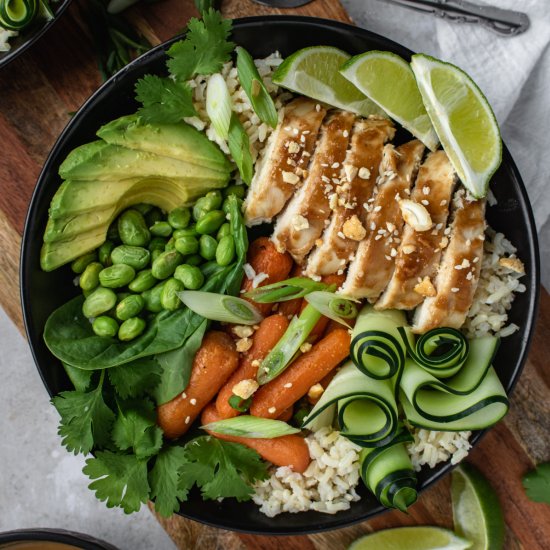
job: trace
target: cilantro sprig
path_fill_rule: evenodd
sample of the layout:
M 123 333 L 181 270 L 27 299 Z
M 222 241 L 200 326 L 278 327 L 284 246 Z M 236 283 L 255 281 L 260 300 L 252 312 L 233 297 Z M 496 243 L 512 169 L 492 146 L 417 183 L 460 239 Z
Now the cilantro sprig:
M 538 465 L 535 470 L 528 472 L 523 478 L 523 485 L 527 495 L 532 501 L 550 504 L 550 462 L 546 462 Z

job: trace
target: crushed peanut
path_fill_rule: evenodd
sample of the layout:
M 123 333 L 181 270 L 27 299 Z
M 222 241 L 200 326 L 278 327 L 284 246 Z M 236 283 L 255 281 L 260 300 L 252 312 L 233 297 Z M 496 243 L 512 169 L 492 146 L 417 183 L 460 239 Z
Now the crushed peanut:
M 411 244 L 406 244 L 408 245 L 403 245 L 402 250 L 402 252 L 406 255 L 408 255 L 414 253 L 416 250 L 416 246 Z
M 248 338 L 242 338 L 237 341 L 236 346 L 236 351 L 242 353 L 248 351 L 252 346 L 253 342 L 252 339 Z
M 429 277 L 424 277 L 424 279 L 414 287 L 414 291 L 419 294 L 426 297 L 433 297 L 437 294 L 436 290 Z
M 237 396 L 244 400 L 245 400 L 252 396 L 256 392 L 259 387 L 259 385 L 257 381 L 253 379 L 246 379 L 239 382 L 232 387 L 232 393 Z
M 361 223 L 357 215 L 353 215 L 350 219 L 346 220 L 343 225 L 343 234 L 350 239 L 356 241 L 360 241 L 365 238 L 366 234 L 366 230 Z
M 236 325 L 231 328 L 231 331 L 239 338 L 247 338 L 251 336 L 254 332 L 253 328 L 251 326 L 243 325 Z
M 288 183 L 293 185 L 297 184 L 300 180 L 300 178 L 295 174 L 293 172 L 283 171 L 282 174 L 282 178 L 285 183 Z
M 407 199 L 399 201 L 399 204 L 404 221 L 416 231 L 420 232 L 429 230 L 433 225 L 430 214 L 424 206 L 414 201 Z
M 309 228 L 309 222 L 304 216 L 300 215 L 295 215 L 292 220 L 292 224 L 293 228 L 297 231 L 301 231 Z
M 294 154 L 299 152 L 300 150 L 300 145 L 296 142 L 294 141 L 290 141 L 288 144 L 288 149 L 289 153 Z
M 324 392 L 324 387 L 320 384 L 318 383 L 310 387 L 307 394 L 310 401 L 317 401 L 321 396 Z
M 358 168 L 354 165 L 345 163 L 343 166 L 344 172 L 348 181 L 350 182 L 357 176 L 358 172 Z
M 300 350 L 302 353 L 306 353 L 311 350 L 312 346 L 312 344 L 305 342 L 300 346 Z
M 360 169 L 359 167 L 358 174 L 359 178 L 364 179 L 369 179 L 371 174 L 371 173 L 369 169 L 365 167 L 361 167 Z

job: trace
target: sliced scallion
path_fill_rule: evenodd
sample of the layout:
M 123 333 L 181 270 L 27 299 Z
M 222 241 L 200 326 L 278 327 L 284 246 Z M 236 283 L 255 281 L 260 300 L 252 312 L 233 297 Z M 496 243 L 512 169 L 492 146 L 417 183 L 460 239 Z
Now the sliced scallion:
M 352 302 L 359 301 L 352 298 L 347 298 L 330 292 L 322 291 L 315 291 L 305 295 L 305 300 L 323 315 L 349 328 L 352 326 L 345 321 L 348 319 L 353 319 L 357 317 L 358 313 L 357 306 Z
M 263 318 L 260 312 L 251 304 L 245 300 L 237 297 L 201 291 L 181 291 L 176 294 L 185 305 L 194 312 L 209 320 L 248 325 L 253 325 L 259 323 Z
M 228 139 L 229 131 L 232 113 L 232 100 L 224 77 L 221 74 L 217 73 L 211 76 L 208 82 L 206 92 L 206 111 L 218 136 L 222 139 Z
M 270 439 L 297 433 L 301 430 L 291 427 L 287 423 L 277 420 L 269 419 L 247 415 L 239 416 L 214 422 L 200 427 L 203 429 L 215 433 L 223 435 L 261 439 Z
M 252 397 L 248 398 L 249 399 L 244 399 L 236 395 L 232 395 L 228 401 L 229 405 L 234 409 L 240 412 L 246 412 L 250 407 L 252 403 Z
M 301 298 L 312 292 L 326 290 L 329 286 L 321 282 L 317 282 L 305 277 L 294 277 L 275 283 L 256 288 L 246 293 L 245 296 L 258 303 L 272 303 L 286 301 Z
M 230 121 L 228 136 L 228 145 L 231 155 L 237 166 L 242 179 L 246 184 L 250 184 L 253 176 L 253 163 L 248 135 L 237 115 L 232 113 Z

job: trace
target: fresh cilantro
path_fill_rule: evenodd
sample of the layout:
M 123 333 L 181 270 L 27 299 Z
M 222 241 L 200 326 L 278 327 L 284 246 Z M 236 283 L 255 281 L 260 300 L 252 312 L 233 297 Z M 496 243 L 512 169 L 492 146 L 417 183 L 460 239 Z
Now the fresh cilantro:
M 193 18 L 189 21 L 187 34 L 184 40 L 176 42 L 167 52 L 171 58 L 167 63 L 170 73 L 180 81 L 187 81 L 196 74 L 206 75 L 219 72 L 225 62 L 229 61 L 234 45 L 228 38 L 232 28 L 232 20 L 224 19 L 220 12 L 210 9 L 202 13 L 202 20 Z
M 253 490 L 251 483 L 257 480 L 265 479 L 268 475 L 266 463 L 262 461 L 258 453 L 238 443 L 227 442 L 208 436 L 200 436 L 187 443 L 184 449 L 185 453 L 185 461 L 179 471 L 180 476 L 179 489 L 187 491 L 196 483 L 205 499 L 215 499 L 227 497 L 234 497 L 239 501 L 250 500 Z
M 124 399 L 131 397 L 138 397 L 153 390 L 159 384 L 162 369 L 159 363 L 152 357 L 144 357 L 128 363 L 108 369 L 108 373 L 109 379 L 117 394 Z
M 132 400 L 120 402 L 118 404 L 119 413 L 113 425 L 112 436 L 114 442 L 120 450 L 125 450 L 132 449 L 135 455 L 139 458 L 147 458 L 158 453 L 162 445 L 162 431 L 156 424 L 155 408 L 152 402 L 144 398 L 137 400 Z
M 104 373 L 102 372 L 98 386 L 92 391 L 85 393 L 77 391 L 66 391 L 53 398 L 52 402 L 58 411 L 61 417 L 58 433 L 62 438 L 62 443 L 70 452 L 87 454 L 94 447 L 105 447 L 109 441 L 109 435 L 115 415 L 104 402 L 102 392 Z
M 139 511 L 141 504 L 147 502 L 150 490 L 147 477 L 147 461 L 138 458 L 134 455 L 125 455 L 117 454 L 107 451 L 98 451 L 95 457 L 87 460 L 83 471 L 90 479 L 95 480 L 88 487 L 95 492 L 97 499 L 105 501 L 108 508 L 119 506 L 128 514 Z
M 195 5 L 197 9 L 201 14 L 205 12 L 210 9 L 218 9 L 221 2 L 218 0 L 194 0 Z
M 179 509 L 179 502 L 186 499 L 188 491 L 185 487 L 178 487 L 178 470 L 181 464 L 185 462 L 185 451 L 183 447 L 179 446 L 170 446 L 162 449 L 156 459 L 154 466 L 150 472 L 149 476 L 149 480 L 151 488 L 151 498 L 155 503 L 155 511 L 164 517 L 168 517 Z
M 532 501 L 550 504 L 550 462 L 546 462 L 538 465 L 536 469 L 524 475 L 523 480 L 523 485 L 527 495 Z
M 137 81 L 135 88 L 137 100 L 143 104 L 143 107 L 138 110 L 138 114 L 142 117 L 145 122 L 152 123 L 175 123 L 180 121 L 185 117 L 190 117 L 197 114 L 192 102 L 192 91 L 188 84 L 176 82 L 169 78 L 163 78 L 152 75 L 146 75 L 141 79 Z

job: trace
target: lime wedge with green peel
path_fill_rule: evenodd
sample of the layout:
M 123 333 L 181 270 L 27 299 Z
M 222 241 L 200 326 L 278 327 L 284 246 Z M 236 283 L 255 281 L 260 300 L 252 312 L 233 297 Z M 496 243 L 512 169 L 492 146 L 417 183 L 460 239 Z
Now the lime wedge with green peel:
M 504 543 L 504 521 L 501 507 L 497 495 L 487 480 L 476 470 L 468 464 L 463 464 L 452 473 L 452 483 L 451 488 L 454 524 L 456 533 L 474 542 L 470 550 L 502 550 Z
M 446 529 L 435 527 L 427 527 L 419 526 L 417 527 L 406 527 L 383 530 L 363 537 L 351 544 L 348 550 L 461 550 L 471 548 L 471 543 L 467 540 Z
M 411 66 L 429 116 L 443 147 L 462 182 L 475 198 L 480 198 L 486 195 L 491 177 L 501 163 L 502 153 L 502 143 L 496 118 L 486 98 L 469 76 L 457 67 L 425 55 L 419 54 L 412 57 Z
M 292 91 L 342 109 L 357 113 L 363 116 L 376 115 L 384 115 L 383 111 L 340 74 L 339 69 L 351 57 L 347 53 L 334 47 L 322 46 L 304 48 L 287 57 L 274 73 L 272 79 L 274 83 Z
M 341 68 L 341 74 L 390 116 L 419 139 L 432 151 L 437 148 L 439 141 L 425 108 L 412 71 L 409 64 L 399 56 L 390 52 L 378 51 L 370 51 L 351 58 Z

